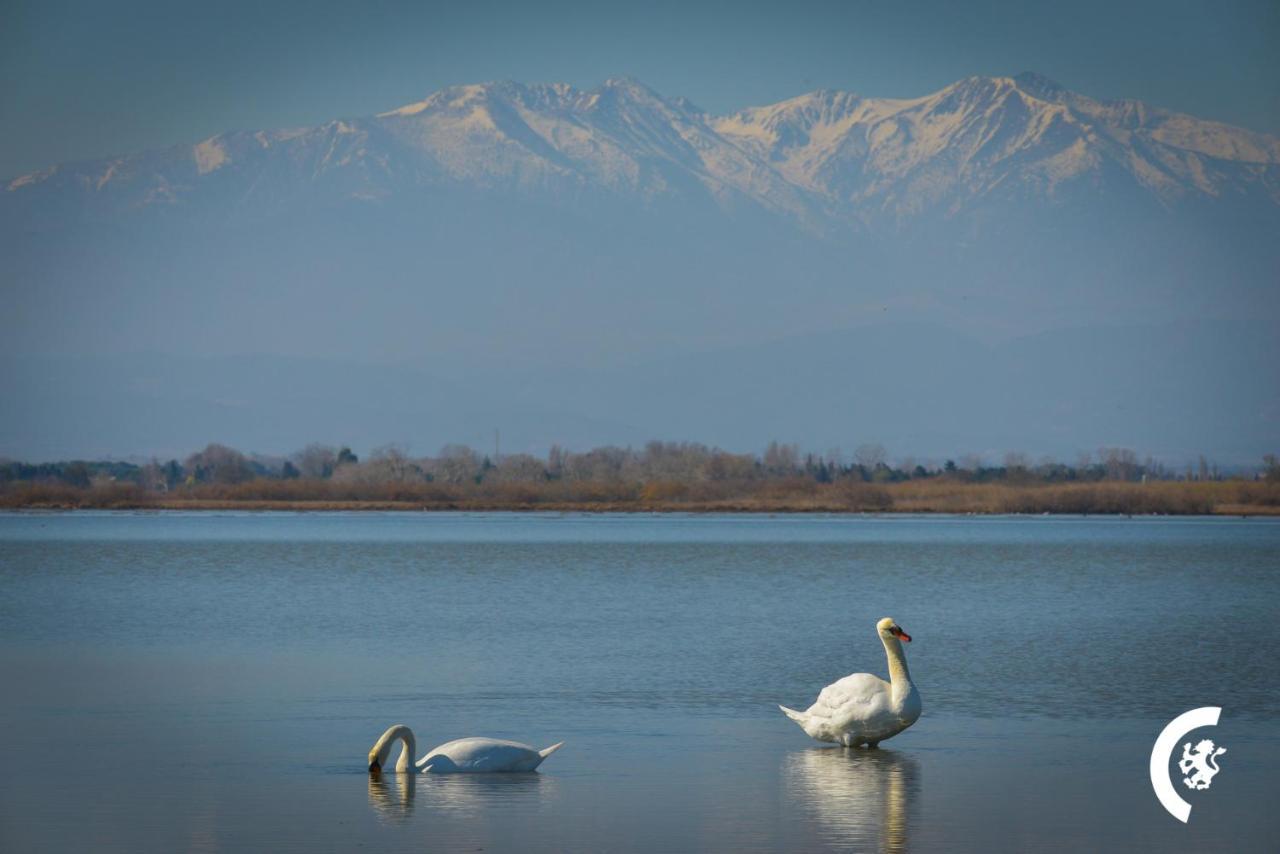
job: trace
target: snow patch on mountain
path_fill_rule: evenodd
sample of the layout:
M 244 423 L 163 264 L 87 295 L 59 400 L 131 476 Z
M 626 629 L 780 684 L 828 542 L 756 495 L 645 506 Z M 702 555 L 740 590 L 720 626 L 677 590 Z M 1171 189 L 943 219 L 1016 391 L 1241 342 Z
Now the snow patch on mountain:
M 203 175 L 208 174 L 230 162 L 230 158 L 222 140 L 218 137 L 214 137 L 197 144 L 193 149 L 193 155 L 197 168 L 198 174 Z
M 59 166 L 51 166 L 51 167 L 16 177 L 9 182 L 6 187 L 7 191 L 11 192 L 16 191 L 22 188 L 38 184 L 54 175 L 58 170 Z

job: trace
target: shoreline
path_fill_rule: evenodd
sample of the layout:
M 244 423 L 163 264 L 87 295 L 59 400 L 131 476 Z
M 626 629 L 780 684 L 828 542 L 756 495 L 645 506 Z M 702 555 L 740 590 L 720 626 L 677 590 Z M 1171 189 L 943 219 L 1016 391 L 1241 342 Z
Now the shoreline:
M 874 483 L 850 480 L 824 484 L 800 478 L 781 480 L 739 481 L 563 481 L 480 484 L 425 482 L 346 483 L 327 480 L 255 480 L 231 484 L 206 483 L 167 491 L 150 491 L 132 483 L 110 482 L 81 487 L 45 483 L 25 484 L 0 490 L 0 509 L 61 510 L 89 509 L 211 511 L 221 510 L 314 512 L 337 511 L 665 513 L 910 513 L 967 515 L 1280 516 L 1280 483 L 1263 481 L 1102 481 L 1059 483 L 977 482 L 940 478 Z
M 751 515 L 794 515 L 827 514 L 873 516 L 955 515 L 1042 517 L 1046 516 L 1175 517 L 1211 516 L 1228 517 L 1280 517 L 1280 507 L 1260 504 L 1225 504 L 1202 510 L 1129 512 L 1121 510 L 1057 510 L 965 509 L 925 506 L 877 509 L 856 509 L 836 504 L 752 501 L 695 503 L 663 502 L 641 504 L 630 502 L 576 502 L 520 503 L 481 501 L 444 502 L 388 501 L 178 499 L 157 501 L 86 503 L 42 502 L 8 505 L 0 504 L 0 511 L 10 512 L 145 511 L 176 511 L 217 512 L 221 511 L 334 513 L 339 512 L 412 512 L 435 513 L 458 512 L 491 513 L 495 512 L 528 513 Z

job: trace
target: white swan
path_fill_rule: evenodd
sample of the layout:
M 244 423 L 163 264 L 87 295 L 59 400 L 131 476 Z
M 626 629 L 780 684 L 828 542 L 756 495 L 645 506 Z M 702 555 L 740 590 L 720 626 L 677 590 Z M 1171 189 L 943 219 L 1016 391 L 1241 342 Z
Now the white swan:
M 866 746 L 872 748 L 909 727 L 919 718 L 922 708 L 920 696 L 910 677 L 901 641 L 910 642 L 911 638 L 890 617 L 879 620 L 876 627 L 886 652 L 890 677 L 889 683 L 869 673 L 858 673 L 847 676 L 824 688 L 815 703 L 802 713 L 779 705 L 786 715 L 798 723 L 807 734 L 820 741 L 838 743 L 848 747 Z
M 562 746 L 561 742 L 539 751 L 527 745 L 511 741 L 474 737 L 454 740 L 435 748 L 416 762 L 416 771 L 423 773 L 493 773 L 533 771 L 549 756 Z M 396 724 L 387 729 L 370 750 L 368 756 L 368 769 L 370 773 L 379 773 L 386 762 L 395 741 L 401 741 L 401 751 L 394 770 L 401 773 L 408 771 L 416 748 L 416 740 L 411 729 L 404 724 Z

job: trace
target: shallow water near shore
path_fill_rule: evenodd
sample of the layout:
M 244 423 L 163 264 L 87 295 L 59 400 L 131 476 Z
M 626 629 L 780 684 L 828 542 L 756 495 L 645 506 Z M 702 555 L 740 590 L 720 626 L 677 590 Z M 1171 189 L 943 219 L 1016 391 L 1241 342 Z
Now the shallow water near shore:
M 338 850 L 669 851 L 1272 850 L 1280 823 L 1273 796 L 1280 779 L 1280 520 L 959 517 L 194 513 L 0 513 L 0 849 L 138 851 Z M 776 703 L 805 707 L 823 685 L 852 671 L 887 672 L 873 622 L 889 614 L 914 636 L 907 656 L 926 709 L 918 724 L 873 752 L 816 745 L 777 710 Z M 534 775 L 450 777 L 365 774 L 364 753 L 385 726 L 409 723 L 422 749 L 465 734 L 567 744 Z M 1211 790 L 1187 792 L 1172 761 L 1174 784 L 1194 807 L 1189 825 L 1178 823 L 1154 799 L 1146 768 L 1155 735 L 1176 714 L 1204 704 L 1223 706 L 1221 725 L 1194 733 L 1228 748 Z

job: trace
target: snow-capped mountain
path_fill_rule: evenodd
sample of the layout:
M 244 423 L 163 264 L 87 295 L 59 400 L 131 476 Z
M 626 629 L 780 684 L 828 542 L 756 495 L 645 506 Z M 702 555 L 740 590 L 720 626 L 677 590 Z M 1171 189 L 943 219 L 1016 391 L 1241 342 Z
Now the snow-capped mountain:
M 451 87 L 416 103 L 374 116 L 333 121 L 314 128 L 221 134 L 193 146 L 61 166 L 9 180 L 4 195 L 11 216 L 114 217 L 143 209 L 280 212 L 318 199 L 372 201 L 445 187 L 572 201 L 591 193 L 632 200 L 641 207 L 664 199 L 707 201 L 726 211 L 754 208 L 787 217 L 804 226 L 893 225 L 927 213 L 951 217 L 994 203 L 1031 200 L 1055 206 L 1096 197 L 1137 196 L 1168 208 L 1190 201 L 1251 200 L 1280 205 L 1280 139 L 1128 101 L 1099 101 L 1075 94 L 1035 74 L 1009 78 L 968 78 L 925 97 L 903 100 L 868 98 L 845 92 L 821 91 L 727 116 L 711 116 L 683 99 L 663 97 L 631 79 L 611 80 L 590 92 L 563 85 L 524 85 L 507 82 Z
M 907 100 L 866 99 L 849 93 L 823 91 L 711 121 L 719 135 L 770 164 L 791 183 L 818 196 L 834 209 L 869 215 L 877 211 L 903 216 L 940 208 L 952 214 L 992 196 L 1059 199 L 1069 192 L 1139 188 L 1168 205 L 1184 198 L 1254 193 L 1280 203 L 1280 140 L 1130 101 L 1101 102 L 1071 93 L 1038 75 L 1025 74 L 1012 78 L 968 78 L 926 97 Z

